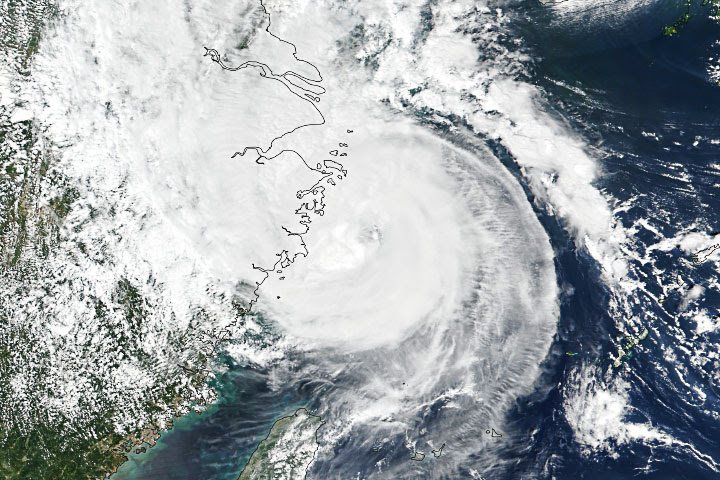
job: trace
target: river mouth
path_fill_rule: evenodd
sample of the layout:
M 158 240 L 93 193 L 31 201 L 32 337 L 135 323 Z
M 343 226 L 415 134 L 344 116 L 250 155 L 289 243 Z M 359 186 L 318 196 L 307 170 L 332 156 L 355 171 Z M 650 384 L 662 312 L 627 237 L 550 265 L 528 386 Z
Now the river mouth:
M 181 15 L 170 5 L 148 6 L 139 13 L 117 7 L 80 9 L 66 21 L 98 28 L 96 49 L 77 31 L 58 32 L 56 47 L 44 60 L 43 98 L 53 107 L 43 112 L 56 135 L 69 137 L 79 179 L 106 179 L 92 186 L 115 191 L 144 222 L 128 233 L 135 241 L 131 259 L 154 279 L 142 288 L 162 287 L 169 305 L 163 326 L 191 327 L 208 369 L 219 380 L 233 383 L 229 391 L 215 383 L 221 402 L 202 416 L 178 422 L 159 447 L 123 475 L 131 479 L 182 458 L 174 449 L 190 446 L 182 429 L 196 430 L 209 453 L 226 438 L 235 438 L 216 451 L 245 445 L 261 421 L 302 405 L 326 420 L 310 476 L 325 479 L 349 468 L 369 476 L 417 477 L 422 470 L 443 477 L 498 465 L 499 437 L 486 432 L 506 432 L 505 416 L 516 398 L 532 392 L 552 341 L 560 310 L 552 245 L 536 214 L 546 198 L 533 205 L 527 191 L 499 160 L 489 140 L 504 141 L 527 161 L 540 151 L 544 156 L 528 170 L 539 171 L 550 158 L 583 152 L 537 105 L 537 91 L 510 74 L 523 66 L 515 52 L 503 52 L 494 34 L 505 27 L 505 20 L 491 11 L 449 4 L 437 9 L 434 25 L 408 10 L 378 19 L 371 7 L 277 6 L 275 21 L 262 23 L 246 48 L 227 47 L 235 30 L 201 8 Z M 236 404 L 267 401 L 272 394 L 282 398 L 247 431 L 241 427 L 249 418 L 224 406 L 245 381 L 258 391 Z M 230 474 L 226 464 L 213 473 L 215 455 L 186 460 L 192 475 L 220 478 Z M 125 41 L 123 47 L 102 37 L 116 15 L 126 15 L 132 27 L 114 32 Z M 592 161 L 583 156 L 573 170 L 586 190 L 594 172 Z M 83 75 L 62 63 L 63 52 L 83 44 L 76 61 L 91 74 Z M 77 98 L 57 98 L 58 85 L 79 83 Z M 175 23 L 170 41 L 157 32 L 166 15 Z M 322 20 L 329 26 L 313 39 L 300 32 Z M 474 22 L 496 22 L 478 38 L 470 27 Z M 558 186 L 572 190 L 576 178 L 562 172 Z M 363 19 L 363 40 L 356 39 L 358 17 Z M 201 301 L 207 297 L 218 301 L 210 310 Z M 489 59 L 478 52 L 493 50 L 498 58 Z M 571 146 L 554 152 L 555 140 Z M 428 453 L 447 445 L 439 457 Z M 563 189 L 556 199 L 574 193 Z M 180 363 L 184 372 L 196 367 Z M 216 359 L 223 352 L 232 360 Z

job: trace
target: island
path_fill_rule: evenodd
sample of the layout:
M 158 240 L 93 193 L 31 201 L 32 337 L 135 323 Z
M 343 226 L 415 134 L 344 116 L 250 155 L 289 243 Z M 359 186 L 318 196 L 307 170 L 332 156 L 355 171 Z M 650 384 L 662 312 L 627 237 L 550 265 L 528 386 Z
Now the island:
M 680 30 L 686 26 L 692 17 L 691 11 L 693 0 L 685 0 L 685 9 L 681 17 L 671 25 L 663 27 L 663 35 L 670 37 L 679 34 Z M 710 6 L 711 8 L 710 17 L 716 20 L 720 20 L 720 0 L 700 0 L 700 6 L 703 7 Z
M 411 460 L 418 461 L 423 461 L 425 458 L 425 454 L 421 452 L 415 451 L 411 457 L 410 458 Z
M 310 414 L 305 408 L 300 408 L 294 414 L 277 420 L 273 425 L 268 435 L 258 446 L 239 476 L 237 480 L 286 480 L 305 479 L 309 467 L 314 459 L 319 445 L 317 441 L 317 431 L 325 423 L 321 417 Z
M 625 337 L 628 341 L 625 346 L 618 346 L 618 352 L 616 357 L 611 354 L 609 355 L 614 367 L 616 368 L 620 367 L 623 363 L 623 359 L 632 357 L 632 353 L 631 350 L 641 341 L 645 340 L 648 336 L 649 332 L 647 328 L 643 328 L 642 332 L 636 337 L 632 335 L 626 333 Z

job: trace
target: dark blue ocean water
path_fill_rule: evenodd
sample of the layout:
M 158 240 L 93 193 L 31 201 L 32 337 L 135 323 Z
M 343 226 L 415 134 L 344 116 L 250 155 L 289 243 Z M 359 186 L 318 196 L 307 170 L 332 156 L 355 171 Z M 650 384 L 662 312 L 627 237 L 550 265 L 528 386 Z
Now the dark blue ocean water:
M 708 232 L 720 230 L 720 200 L 710 164 L 720 163 L 720 146 L 706 140 L 720 137 L 720 89 L 706 74 L 707 57 L 720 55 L 720 48 L 713 42 L 720 37 L 720 26 L 698 14 L 675 39 L 661 36 L 662 27 L 683 12 L 678 1 L 643 10 L 637 17 L 619 24 L 611 18 L 592 25 L 557 22 L 551 10 L 530 0 L 513 11 L 515 33 L 523 38 L 534 60 L 530 79 L 543 89 L 552 108 L 598 152 L 604 173 L 598 187 L 630 207 L 616 215 L 627 229 L 644 218 L 660 233 L 639 229 L 632 248 L 643 255 L 648 246 L 690 228 Z M 677 331 L 691 331 L 693 326 L 676 316 L 679 300 L 673 297 L 663 309 L 640 293 L 632 312 L 651 333 L 619 370 L 612 367 L 608 358 L 621 333 L 610 312 L 611 294 L 600 278 L 598 267 L 588 255 L 576 250 L 573 241 L 557 222 L 537 211 L 556 252 L 559 283 L 569 289 L 563 295 L 557 336 L 543 365 L 543 373 L 534 394 L 518 400 L 507 421 L 516 438 L 499 454 L 507 461 L 501 469 L 483 474 L 486 479 L 546 478 L 569 479 L 712 479 L 720 476 L 692 455 L 687 447 L 637 441 L 612 446 L 612 451 L 583 452 L 564 413 L 563 391 L 581 365 L 594 364 L 606 380 L 620 374 L 629 385 L 629 400 L 633 408 L 626 421 L 650 424 L 720 462 L 720 422 L 707 412 L 720 411 L 720 400 L 711 369 L 690 368 L 684 380 L 708 394 L 702 406 L 688 400 L 685 385 L 659 367 L 689 360 L 681 354 L 668 361 L 665 356 L 686 340 L 677 338 Z M 174 429 L 163 435 L 157 446 L 127 462 L 113 479 L 235 479 L 260 440 L 265 437 L 274 421 L 301 406 L 316 407 L 316 388 L 306 383 L 278 385 L 269 372 L 227 361 L 227 371 L 216 380 L 220 401 L 202 415 L 191 414 L 177 421 Z M 651 251 L 649 263 L 633 265 L 650 291 L 656 292 L 677 273 L 702 286 L 715 273 L 708 265 L 692 270 L 679 260 L 684 254 L 677 249 L 666 252 Z M 698 302 L 710 311 L 720 314 L 720 295 L 709 288 Z M 514 172 L 513 161 L 496 151 L 509 169 Z M 691 182 L 675 180 L 679 169 Z M 697 342 L 720 341 L 710 334 Z M 561 85 L 576 87 L 587 94 L 581 94 Z M 461 478 L 471 478 L 469 465 Z M 655 267 L 665 272 L 657 279 Z M 571 358 L 567 351 L 581 353 Z
M 633 268 L 647 276 L 642 279 L 649 290 L 659 295 L 659 283 L 666 285 L 678 274 L 698 285 L 706 285 L 715 273 L 708 265 L 693 269 L 679 259 L 687 256 L 677 248 L 667 252 L 649 252 L 646 247 L 689 229 L 707 233 L 720 230 L 720 206 L 717 177 L 710 165 L 720 160 L 720 146 L 706 140 L 720 137 L 720 88 L 706 75 L 707 57 L 717 57 L 720 26 L 698 14 L 676 38 L 663 37 L 660 29 L 683 9 L 667 3 L 645 11 L 633 22 L 619 24 L 601 22 L 597 25 L 551 24 L 550 13 L 528 15 L 529 20 L 519 27 L 537 59 L 534 76 L 556 110 L 600 152 L 604 173 L 598 187 L 631 207 L 616 215 L 627 229 L 644 218 L 661 234 L 641 228 L 635 235 L 633 249 L 651 260 L 645 265 L 634 261 Z M 504 478 L 602 478 L 703 479 L 720 478 L 720 474 L 700 462 L 686 447 L 639 441 L 613 445 L 612 455 L 606 451 L 583 454 L 563 413 L 562 389 L 573 380 L 568 373 L 594 356 L 606 376 L 620 375 L 630 384 L 629 399 L 633 409 L 626 421 L 648 423 L 715 460 L 720 460 L 720 422 L 707 412 L 718 411 L 718 386 L 712 384 L 712 369 L 695 369 L 687 364 L 688 356 L 665 358 L 681 344 L 692 350 L 694 343 L 717 342 L 717 335 L 683 342 L 672 330 L 677 329 L 692 337 L 693 324 L 677 316 L 679 298 L 671 298 L 663 309 L 637 292 L 639 300 L 632 314 L 650 330 L 648 339 L 618 371 L 608 365 L 607 354 L 614 349 L 612 339 L 621 334 L 608 312 L 609 293 L 593 272 L 592 263 L 566 250 L 559 258 L 559 277 L 575 287 L 574 295 L 564 300 L 554 352 L 546 362 L 545 384 L 552 386 L 520 401 L 511 415 L 522 430 L 535 431 L 531 448 L 505 452 L 507 457 L 519 460 L 516 469 Z M 708 394 L 703 405 L 690 400 L 687 387 L 678 378 L 664 374 L 659 365 L 673 370 L 679 364 L 689 369 L 684 381 Z M 720 295 L 708 288 L 698 303 L 715 315 L 720 309 Z M 584 351 L 589 347 L 596 355 L 562 356 L 563 351 Z M 548 229 L 555 245 L 562 236 Z M 572 91 L 562 85 L 580 88 L 586 95 Z M 681 171 L 689 181 L 675 179 Z M 665 271 L 659 277 L 653 267 Z

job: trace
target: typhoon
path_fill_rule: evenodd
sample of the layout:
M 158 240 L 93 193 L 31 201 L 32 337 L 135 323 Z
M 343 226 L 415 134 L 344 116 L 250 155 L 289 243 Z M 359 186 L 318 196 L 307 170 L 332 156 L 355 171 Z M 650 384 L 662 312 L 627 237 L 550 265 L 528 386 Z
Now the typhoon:
M 648 324 L 636 316 L 658 302 L 643 268 L 656 268 L 647 251 L 672 251 L 672 238 L 640 245 L 634 238 L 647 220 L 630 225 L 626 216 L 644 196 L 614 197 L 599 159 L 613 149 L 588 141 L 587 123 L 550 90 L 556 86 L 586 100 L 588 93 L 540 71 L 525 38 L 552 37 L 558 47 L 546 56 L 566 59 L 588 23 L 604 33 L 640 21 L 643 40 L 652 39 L 646 9 L 666 10 L 650 0 L 614 8 L 616 2 L 537 2 L 394 1 L 174 0 L 132 3 L 67 0 L 4 5 L 3 33 L 17 35 L 4 43 L 0 96 L 5 171 L 0 326 L 2 335 L 0 473 L 7 478 L 244 478 L 312 478 L 554 478 L 565 445 L 583 462 L 619 455 L 614 447 L 636 443 L 678 450 L 714 472 L 718 467 L 707 453 L 647 420 L 627 420 L 634 379 L 610 373 L 648 342 Z M 560 352 L 580 315 L 608 326 L 591 326 L 584 353 Z M 679 282 L 680 311 L 690 311 L 707 288 Z M 684 230 L 676 234 L 688 253 L 696 245 L 713 254 L 711 238 Z M 546 23 L 540 30 L 527 18 L 528 8 Z M 609 341 L 612 328 L 623 332 L 625 341 Z M 699 322 L 710 332 L 713 320 L 706 314 Z M 607 99 L 592 108 L 611 110 Z M 601 47 L 590 41 L 581 54 Z

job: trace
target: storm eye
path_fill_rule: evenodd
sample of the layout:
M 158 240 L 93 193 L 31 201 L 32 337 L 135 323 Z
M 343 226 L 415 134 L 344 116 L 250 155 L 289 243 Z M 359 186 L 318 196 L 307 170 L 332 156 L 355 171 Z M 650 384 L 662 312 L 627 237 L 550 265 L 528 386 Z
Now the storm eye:
M 362 230 L 359 236 L 359 240 L 364 243 L 382 243 L 383 235 L 382 231 L 378 225 L 372 225 L 372 227 L 369 227 Z

